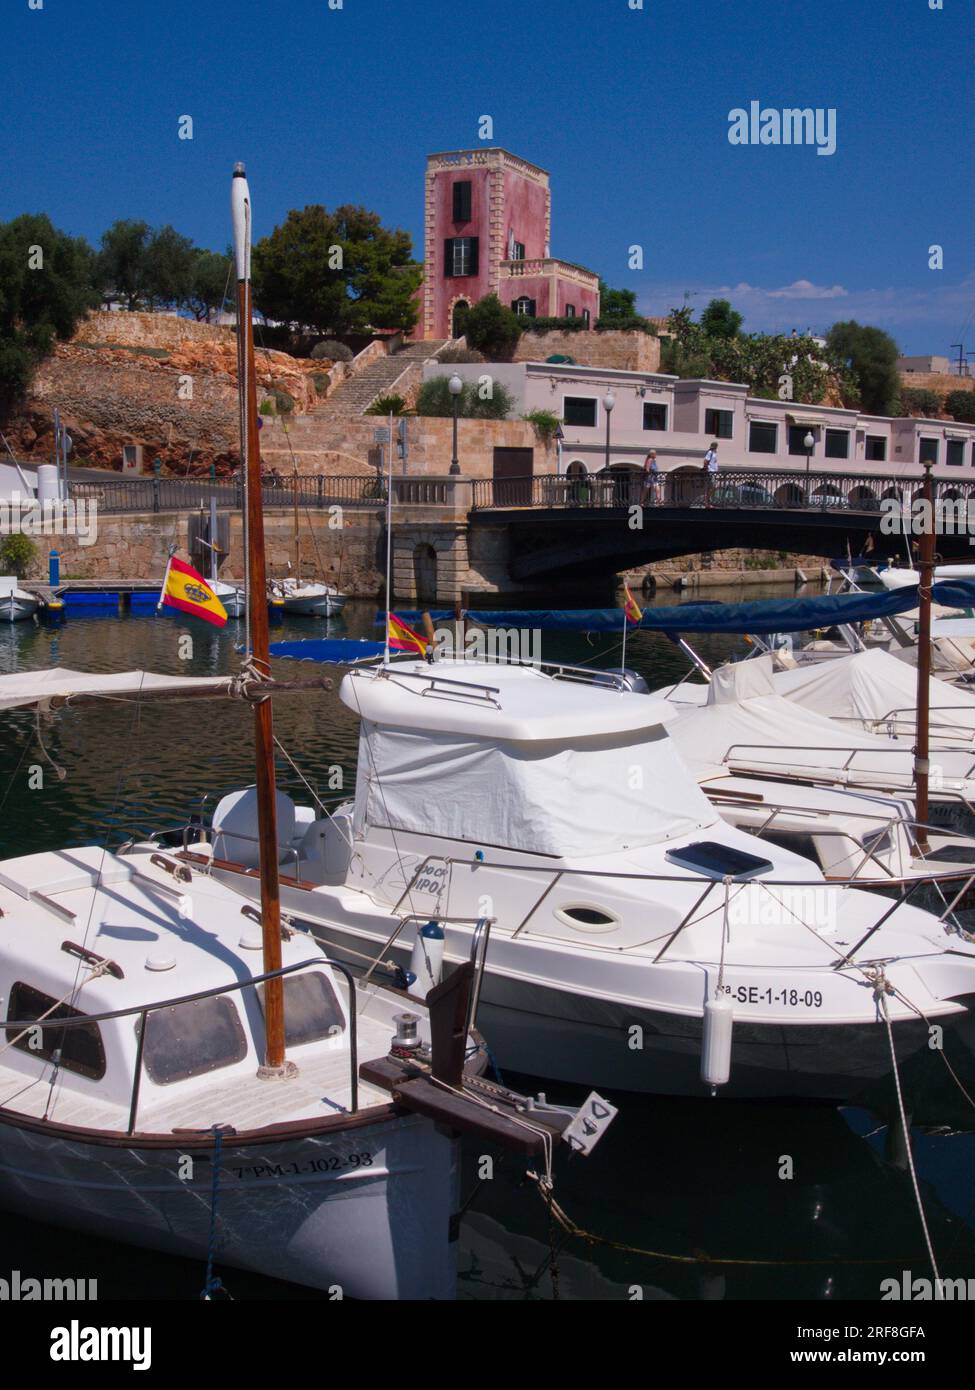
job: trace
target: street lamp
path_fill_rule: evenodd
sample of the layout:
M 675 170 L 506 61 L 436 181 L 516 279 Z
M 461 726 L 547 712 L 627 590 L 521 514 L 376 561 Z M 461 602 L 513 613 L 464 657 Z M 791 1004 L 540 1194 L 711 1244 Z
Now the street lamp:
M 806 471 L 807 489 L 810 470 L 811 457 L 815 442 L 814 437 L 811 431 L 808 429 L 803 441 L 807 459 Z
M 449 470 L 450 474 L 455 475 L 461 472 L 457 456 L 458 448 L 458 414 L 460 398 L 463 391 L 464 384 L 459 375 L 455 373 L 451 376 L 448 385 L 452 400 L 453 428 L 452 441 L 452 458 Z
M 606 449 L 605 466 L 608 472 L 610 464 L 610 436 L 611 414 L 615 404 L 615 398 L 610 390 L 604 397 L 602 402 L 606 418 Z

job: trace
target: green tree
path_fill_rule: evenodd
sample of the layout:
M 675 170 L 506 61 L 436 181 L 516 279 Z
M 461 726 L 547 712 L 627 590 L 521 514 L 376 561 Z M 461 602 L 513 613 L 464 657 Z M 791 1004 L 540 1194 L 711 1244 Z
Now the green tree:
M 600 321 L 606 323 L 614 319 L 629 320 L 637 316 L 636 305 L 636 292 L 628 289 L 611 289 L 605 281 L 600 279 L 599 283 L 600 303 Z
M 521 335 L 522 328 L 517 315 L 501 303 L 496 294 L 490 294 L 479 300 L 470 310 L 465 323 L 465 336 L 468 346 L 483 353 L 488 360 L 508 360 Z
M 225 295 L 229 297 L 229 302 L 233 306 L 235 291 L 235 279 L 231 273 L 232 257 L 230 250 L 222 254 L 198 247 L 194 252 L 191 271 L 190 286 L 185 303 L 198 321 L 209 321 L 214 312 L 218 312 L 224 305 Z
M 891 415 L 895 411 L 900 393 L 900 380 L 896 365 L 899 349 L 894 339 L 880 329 L 852 320 L 834 323 L 827 336 L 827 349 L 847 365 L 858 387 L 861 408 L 868 414 Z
M 192 291 L 195 251 L 192 241 L 179 233 L 169 224 L 152 233 L 145 251 L 144 270 L 145 295 L 150 307 L 180 307 L 186 303 Z
M 713 338 L 735 338 L 738 334 L 744 317 L 733 309 L 729 301 L 724 299 L 712 299 L 701 314 L 700 326 L 705 336 Z
M 96 261 L 97 284 L 103 299 L 107 301 L 118 300 L 124 302 L 129 311 L 137 310 L 147 293 L 146 278 L 146 259 L 152 231 L 145 221 L 118 220 L 102 235 L 101 248 Z
M 317 204 L 290 211 L 284 223 L 255 245 L 253 255 L 255 305 L 269 318 L 324 333 L 338 334 L 378 327 L 409 329 L 416 323 L 416 305 L 413 297 L 422 277 L 422 268 L 412 261 L 412 243 L 406 232 L 384 228 L 378 215 L 360 207 L 345 205 L 332 212 Z
M 975 390 L 957 390 L 949 393 L 945 398 L 944 409 L 953 419 L 960 422 L 975 423 Z
M 26 214 L 0 225 L 0 408 L 4 413 L 25 395 L 37 365 L 51 352 L 55 341 L 71 338 L 80 320 L 99 302 L 93 287 L 93 253 L 87 242 L 57 230 L 46 215 Z

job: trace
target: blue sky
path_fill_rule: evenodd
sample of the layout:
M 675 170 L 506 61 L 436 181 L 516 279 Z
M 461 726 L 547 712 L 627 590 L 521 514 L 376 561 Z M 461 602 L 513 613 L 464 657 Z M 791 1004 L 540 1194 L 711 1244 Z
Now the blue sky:
M 266 233 L 295 205 L 361 202 L 410 232 L 421 253 L 423 160 L 426 152 L 477 146 L 479 116 L 494 118 L 494 141 L 550 170 L 553 189 L 552 254 L 590 266 L 613 284 L 634 288 L 643 312 L 664 313 L 690 290 L 695 308 L 722 292 L 744 313 L 748 330 L 823 327 L 850 316 L 888 328 L 906 352 L 947 353 L 962 331 L 975 349 L 975 263 L 972 256 L 973 0 L 858 0 L 642 0 L 521 0 L 346 0 L 334 11 L 327 0 L 167 0 L 45 0 L 38 11 L 25 0 L 5 0 L 0 49 L 4 112 L 0 136 L 0 218 L 45 210 L 60 227 L 93 240 L 118 216 L 172 224 L 201 244 L 221 249 L 229 240 L 229 174 L 235 159 L 247 161 L 258 235 Z M 728 112 L 756 100 L 765 108 L 835 108 L 837 152 L 821 157 L 813 146 L 730 145 Z M 633 243 L 643 246 L 644 269 L 630 270 L 626 254 Z M 177 140 L 178 117 L 193 116 L 194 140 Z M 944 269 L 928 269 L 928 247 L 943 246 Z

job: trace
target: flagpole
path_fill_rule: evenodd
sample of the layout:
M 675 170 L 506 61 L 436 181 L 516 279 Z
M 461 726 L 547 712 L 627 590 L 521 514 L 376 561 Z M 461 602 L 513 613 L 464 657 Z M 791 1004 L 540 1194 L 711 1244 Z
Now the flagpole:
M 387 510 L 386 525 L 387 529 L 386 546 L 386 600 L 387 604 L 385 630 L 384 665 L 388 664 L 390 659 L 389 632 L 392 595 L 391 544 L 392 506 L 392 411 L 389 415 L 387 447 Z
M 622 644 L 621 667 L 621 671 L 625 671 L 626 640 L 627 634 L 627 628 L 629 620 L 626 607 L 627 599 L 625 598 L 623 609 L 623 631 Z
M 167 563 L 163 578 L 162 585 L 156 611 L 158 612 L 162 609 L 167 588 L 171 567 L 172 559 L 175 552 L 174 548 L 170 547 Z

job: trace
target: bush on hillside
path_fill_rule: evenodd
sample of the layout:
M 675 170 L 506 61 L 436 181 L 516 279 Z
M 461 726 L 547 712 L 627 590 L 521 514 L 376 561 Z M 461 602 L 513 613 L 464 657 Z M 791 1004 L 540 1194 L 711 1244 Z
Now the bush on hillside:
M 918 388 L 901 388 L 900 395 L 900 414 L 906 416 L 920 416 L 926 418 L 931 418 L 939 415 L 942 407 L 941 397 L 933 390 Z
M 352 360 L 354 354 L 346 345 L 332 339 L 324 339 L 317 343 L 311 350 L 310 357 L 315 360 L 326 359 L 347 362 Z

